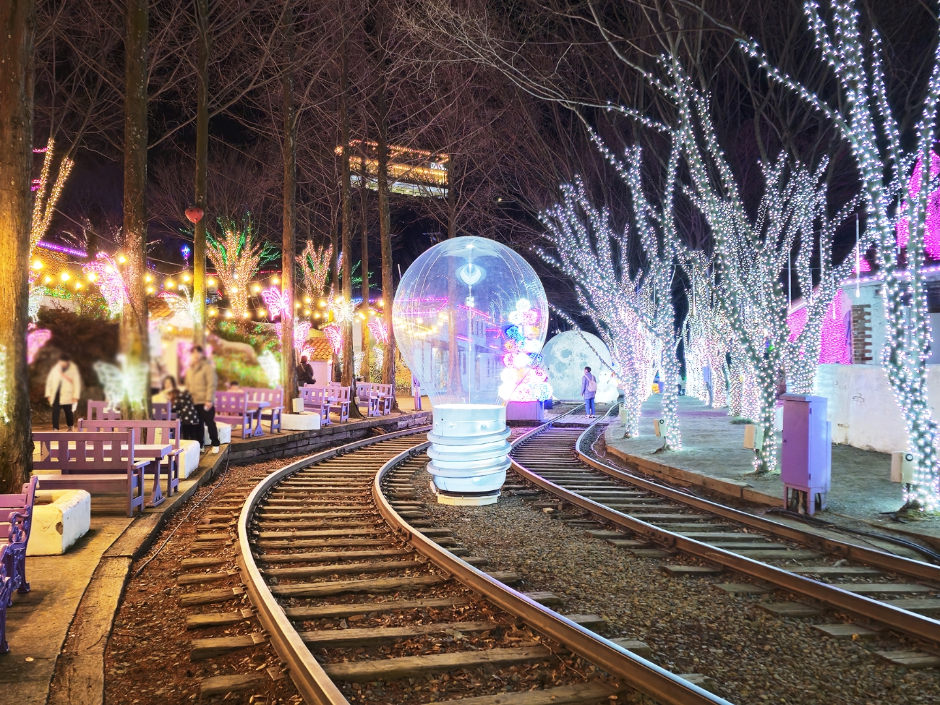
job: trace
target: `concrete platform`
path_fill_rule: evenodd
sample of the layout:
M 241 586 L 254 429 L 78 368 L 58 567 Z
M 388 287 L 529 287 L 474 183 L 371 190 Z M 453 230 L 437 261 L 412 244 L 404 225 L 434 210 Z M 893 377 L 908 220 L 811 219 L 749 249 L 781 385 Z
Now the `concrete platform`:
M 609 432 L 605 436 L 607 453 L 644 474 L 678 485 L 694 487 L 720 500 L 766 508 L 783 506 L 783 486 L 778 475 L 756 476 L 752 468 L 753 451 L 743 448 L 744 424 L 733 423 L 726 409 L 713 409 L 691 397 L 680 397 L 679 408 L 683 447 L 681 451 L 658 452 L 664 441 L 653 434 L 653 419 L 660 416 L 661 395 L 654 395 L 644 404 L 640 436 L 628 439 L 614 439 Z M 872 531 L 872 527 L 919 539 L 940 549 L 940 519 L 930 517 L 902 524 L 891 519 L 890 515 L 904 504 L 902 486 L 890 481 L 890 455 L 843 445 L 832 445 L 832 481 L 827 510 L 816 513 L 819 519 Z M 888 548 L 889 544 L 876 544 L 880 548 Z

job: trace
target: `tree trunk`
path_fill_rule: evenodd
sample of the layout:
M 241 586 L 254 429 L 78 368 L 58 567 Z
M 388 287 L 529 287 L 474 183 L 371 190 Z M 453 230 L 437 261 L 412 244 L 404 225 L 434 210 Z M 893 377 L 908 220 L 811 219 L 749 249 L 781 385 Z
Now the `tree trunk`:
M 281 315 L 281 350 L 282 354 L 281 373 L 285 404 L 298 396 L 295 355 L 294 320 L 296 313 L 294 302 L 294 271 L 295 254 L 297 169 L 296 164 L 296 148 L 297 118 L 294 94 L 293 69 L 293 15 L 289 13 L 286 19 L 285 38 L 288 64 L 282 77 L 284 132 L 283 155 L 284 170 L 283 183 L 283 222 L 281 292 L 287 297 Z
M 125 63 L 125 105 L 123 227 L 125 265 L 123 272 L 127 294 L 120 325 L 120 349 L 125 358 L 125 373 L 141 387 L 128 390 L 122 405 L 124 418 L 133 419 L 145 419 L 149 417 L 149 341 L 147 299 L 144 277 L 146 273 L 147 210 L 146 198 L 148 131 L 148 103 L 147 42 L 149 11 L 147 0 L 128 0 L 126 14 Z
M 196 165 L 195 184 L 195 205 L 203 210 L 204 216 L 195 224 L 193 252 L 193 293 L 194 313 L 193 328 L 194 334 L 193 343 L 204 347 L 206 334 L 206 233 L 207 183 L 208 121 L 208 93 L 209 15 L 208 0 L 195 0 L 195 9 L 198 40 L 197 75 Z
M 454 176 L 453 155 L 450 155 L 447 161 L 447 193 L 446 197 L 448 213 L 448 239 L 456 238 L 456 194 L 454 180 Z
M 361 323 L 362 357 L 360 376 L 366 382 L 372 382 L 370 373 L 371 361 L 369 338 L 369 313 L 370 309 L 369 302 L 370 293 L 369 272 L 368 235 L 366 189 L 365 183 L 366 175 L 363 169 L 360 184 L 361 248 L 361 263 L 360 267 L 362 275 L 362 310 L 365 316 Z
M 31 174 L 33 93 L 31 68 L 35 26 L 35 11 L 33 0 L 3 0 L 0 4 L 0 144 L 0 236 L 0 306 L 5 313 L 0 319 L 0 493 L 17 493 L 32 470 L 31 412 L 29 398 L 26 340 L 28 316 L 28 262 L 32 205 L 30 186 Z
M 383 360 L 382 384 L 393 384 L 393 404 L 397 409 L 397 402 L 394 396 L 396 352 L 396 345 L 392 321 L 392 314 L 394 298 L 393 265 L 391 238 L 388 180 L 387 108 L 383 75 L 377 98 L 378 125 L 377 154 L 377 185 L 382 265 L 382 295 L 384 303 L 384 321 L 388 334 Z
M 339 268 L 341 263 L 340 252 L 339 228 L 341 228 L 341 218 L 334 218 L 333 225 L 331 231 L 331 241 L 332 251 L 330 269 L 330 291 L 334 296 L 339 295 L 337 283 L 338 283 Z M 331 375 L 330 382 L 340 382 L 339 356 L 334 350 L 332 354 Z
M 341 300 L 345 308 L 350 304 L 352 296 L 351 273 L 352 268 L 351 241 L 352 218 L 351 209 L 351 182 L 349 144 L 350 140 L 348 106 L 348 56 L 347 43 L 344 38 L 342 49 L 342 65 L 340 81 L 340 118 L 342 150 L 341 155 L 341 208 L 342 238 L 341 249 L 342 253 Z M 342 363 L 341 386 L 353 386 L 354 368 L 352 333 L 353 329 L 352 318 L 340 322 L 342 330 Z

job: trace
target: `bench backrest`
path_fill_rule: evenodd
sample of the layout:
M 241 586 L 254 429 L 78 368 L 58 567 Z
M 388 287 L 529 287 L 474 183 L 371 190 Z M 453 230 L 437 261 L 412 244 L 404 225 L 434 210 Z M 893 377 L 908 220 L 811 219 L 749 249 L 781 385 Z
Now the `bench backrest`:
M 350 395 L 351 387 L 344 387 L 337 385 L 328 385 L 327 390 L 329 396 L 340 402 L 348 402 L 350 399 Z
M 65 474 L 92 474 L 113 471 L 129 471 L 133 463 L 135 439 L 135 430 L 131 428 L 123 432 L 33 432 L 33 440 L 41 446 L 40 459 L 34 459 L 33 466 L 35 470 L 58 470 Z
M 22 492 L 17 494 L 0 494 L 0 542 L 7 538 L 11 541 L 24 542 L 28 540 L 31 523 L 32 509 L 35 499 L 35 493 L 39 477 L 33 476 L 30 481 L 22 486 Z M 16 527 L 12 526 L 16 520 Z
M 248 399 L 253 402 L 260 401 L 269 402 L 271 407 L 278 407 L 283 406 L 283 390 L 280 388 L 270 389 L 272 388 L 257 388 L 248 387 L 244 388 L 248 395 Z
M 224 415 L 243 414 L 247 412 L 248 394 L 245 390 L 236 392 L 216 392 L 215 399 L 216 413 Z
M 120 408 L 110 408 L 107 401 L 97 401 L 89 400 L 87 403 L 87 418 L 90 420 L 112 420 L 121 418 Z
M 180 430 L 181 422 L 177 420 L 169 421 L 126 420 L 104 421 L 94 421 L 80 420 L 79 431 L 98 432 L 125 432 L 130 429 L 134 430 L 137 445 L 171 445 L 179 449 L 181 435 Z
M 372 390 L 375 385 L 373 383 L 357 382 L 356 385 L 356 393 L 357 397 L 361 400 L 368 400 L 371 396 Z
M 153 402 L 150 405 L 150 419 L 157 421 L 170 421 L 175 419 L 175 416 L 172 411 L 172 402 L 168 401 L 159 403 Z
M 316 387 L 309 385 L 304 385 L 300 390 L 301 396 L 305 404 L 309 403 L 315 405 L 323 403 L 325 393 L 325 389 L 321 387 Z
M 378 395 L 387 396 L 391 396 L 393 384 L 387 384 L 375 383 L 371 385 L 373 393 Z

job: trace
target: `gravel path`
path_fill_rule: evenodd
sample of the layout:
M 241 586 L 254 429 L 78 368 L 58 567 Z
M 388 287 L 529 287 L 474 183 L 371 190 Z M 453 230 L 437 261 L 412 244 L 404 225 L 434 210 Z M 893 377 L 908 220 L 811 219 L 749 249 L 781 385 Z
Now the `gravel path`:
M 504 497 L 496 505 L 474 508 L 457 508 L 437 504 L 428 488 L 429 476 L 421 470 L 413 481 L 435 522 L 454 530 L 454 536 L 476 555 L 490 559 L 487 570 L 515 570 L 526 579 L 521 591 L 548 590 L 565 599 L 561 613 L 597 613 L 609 621 L 605 636 L 644 640 L 652 649 L 654 662 L 675 673 L 702 673 L 717 681 L 716 692 L 735 704 L 792 703 L 802 705 L 940 703 L 940 674 L 936 669 L 909 670 L 891 665 L 874 655 L 874 651 L 918 648 L 914 643 L 892 634 L 863 642 L 828 638 L 813 630 L 811 625 L 851 621 L 831 612 L 817 618 L 795 619 L 773 617 L 756 606 L 762 601 L 796 599 L 783 591 L 763 596 L 730 596 L 712 584 L 753 582 L 746 577 L 728 573 L 712 578 L 670 578 L 659 569 L 664 560 L 635 557 L 539 511 L 515 497 Z M 695 564 L 693 559 L 677 556 L 668 558 L 669 563 Z M 510 473 L 510 484 L 519 481 Z

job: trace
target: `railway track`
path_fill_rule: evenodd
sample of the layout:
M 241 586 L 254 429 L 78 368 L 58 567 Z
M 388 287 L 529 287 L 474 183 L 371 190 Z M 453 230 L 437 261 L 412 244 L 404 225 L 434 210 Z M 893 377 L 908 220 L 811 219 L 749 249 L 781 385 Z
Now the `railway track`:
M 356 442 L 300 460 L 266 477 L 250 492 L 237 521 L 241 576 L 256 613 L 284 668 L 308 703 L 339 705 L 362 702 L 480 705 L 588 705 L 601 702 L 632 701 L 638 692 L 664 705 L 726 702 L 561 616 L 504 584 L 515 576 L 479 571 L 445 530 L 426 527 L 408 478 L 427 461 L 425 436 L 413 430 Z
M 940 644 L 940 623 L 930 615 L 940 614 L 940 567 L 818 535 L 716 503 L 632 473 L 601 458 L 592 448 L 605 429 L 602 418 L 587 428 L 558 427 L 550 422 L 516 439 L 512 453 L 513 471 L 540 490 L 586 513 L 565 517 L 576 522 L 599 518 L 605 525 L 593 535 L 642 556 L 667 558 L 677 551 L 699 558 L 705 565 L 662 565 L 665 571 L 677 576 L 695 575 L 727 580 L 726 570 L 735 571 L 760 581 L 759 585 L 722 582 L 718 585 L 727 591 L 753 594 L 782 588 L 808 601 L 765 602 L 764 609 L 783 617 L 813 616 L 823 612 L 818 605 L 859 618 L 864 624 L 836 623 L 817 627 L 834 637 L 871 634 L 874 629 L 887 628 L 927 642 L 933 649 Z M 879 654 L 896 663 L 909 666 L 940 665 L 936 654 L 900 650 Z

